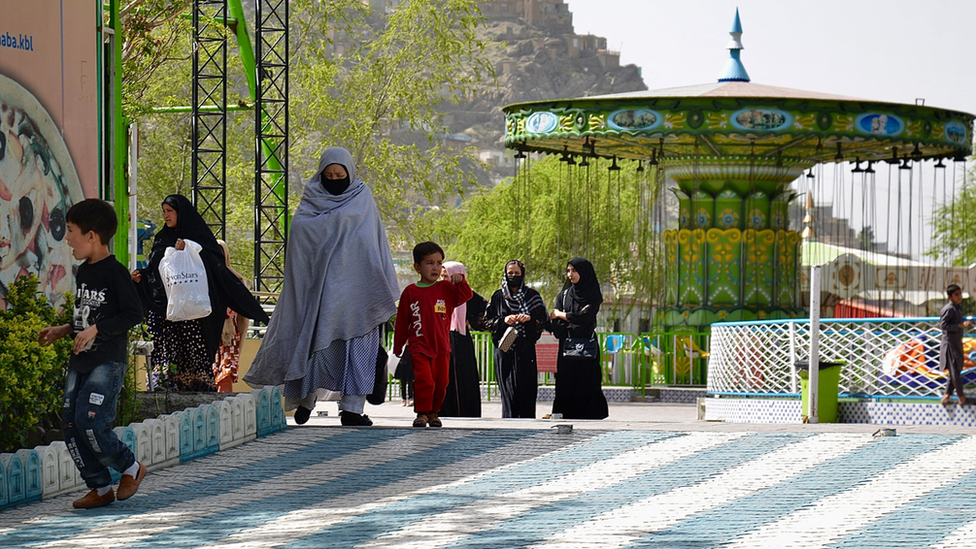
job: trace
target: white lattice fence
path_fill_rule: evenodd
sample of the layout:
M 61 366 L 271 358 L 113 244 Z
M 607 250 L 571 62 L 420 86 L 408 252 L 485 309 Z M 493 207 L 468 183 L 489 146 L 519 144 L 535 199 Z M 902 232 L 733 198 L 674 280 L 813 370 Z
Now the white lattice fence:
M 945 377 L 938 369 L 938 352 L 940 333 L 937 318 L 916 318 L 912 319 L 826 319 L 821 321 L 820 361 L 843 362 L 840 379 L 840 393 L 855 396 L 915 396 L 919 397 L 940 396 L 945 383 Z M 716 394 L 795 394 L 799 392 L 799 381 L 794 366 L 796 361 L 809 359 L 810 328 L 808 319 L 788 321 L 766 321 L 747 323 L 719 323 L 711 325 L 711 342 L 708 369 L 708 392 Z

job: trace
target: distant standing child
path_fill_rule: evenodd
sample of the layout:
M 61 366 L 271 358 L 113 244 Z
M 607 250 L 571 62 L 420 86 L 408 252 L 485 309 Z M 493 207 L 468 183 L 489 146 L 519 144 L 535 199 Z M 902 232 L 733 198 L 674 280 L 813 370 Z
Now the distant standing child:
M 454 308 L 466 302 L 474 295 L 463 274 L 455 274 L 448 280 L 439 280 L 445 255 L 440 246 L 432 242 L 422 242 L 413 249 L 414 267 L 421 277 L 420 281 L 405 288 L 399 302 L 394 336 L 393 351 L 400 357 L 405 343 L 413 364 L 414 376 L 414 394 L 416 418 L 413 423 L 413 427 L 442 427 L 442 422 L 437 415 L 443 403 L 449 381 L 449 366 L 451 351 L 449 332 Z
M 241 348 L 249 326 L 249 319 L 239 314 L 231 308 L 227 306 L 224 324 L 213 370 L 217 392 L 229 393 L 233 391 L 233 384 L 238 381 L 238 371 Z M 229 248 L 224 240 L 216 240 L 223 251 L 226 266 L 228 270 L 246 285 L 244 277 L 231 267 Z
M 129 329 L 141 322 L 143 315 L 139 297 L 128 271 L 110 252 L 106 244 L 115 234 L 118 222 L 113 206 L 102 200 L 88 199 L 73 205 L 66 214 L 68 243 L 75 259 L 84 261 L 77 270 L 73 323 L 43 328 L 37 336 L 43 346 L 70 334 L 75 340 L 66 377 L 62 429 L 66 445 L 90 492 L 72 503 L 75 508 L 90 508 L 108 505 L 117 499 L 124 500 L 135 494 L 146 473 L 146 467 L 137 461 L 131 451 L 117 436 L 111 426 L 116 414 L 116 405 L 127 367 L 126 348 Z M 110 467 L 122 473 L 117 493 L 113 493 Z
M 960 406 L 968 403 L 963 391 L 964 387 L 960 376 L 964 361 L 962 338 L 963 330 L 972 326 L 973 322 L 963 320 L 963 316 L 959 305 L 962 300 L 962 294 L 960 286 L 952 284 L 946 290 L 949 301 L 942 309 L 940 313 L 940 327 L 942 331 L 942 336 L 940 344 L 940 366 L 942 370 L 948 370 L 948 379 L 945 393 L 941 401 L 944 405 L 949 404 L 954 390 L 958 393 Z

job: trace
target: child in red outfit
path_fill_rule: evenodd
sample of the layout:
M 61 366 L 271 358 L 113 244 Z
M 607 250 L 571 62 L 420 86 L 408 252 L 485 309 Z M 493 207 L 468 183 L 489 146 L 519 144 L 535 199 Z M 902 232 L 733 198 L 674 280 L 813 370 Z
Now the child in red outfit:
M 415 246 L 413 253 L 415 270 L 420 274 L 421 280 L 405 288 L 400 299 L 397 314 L 393 346 L 394 354 L 401 356 L 405 344 L 412 360 L 415 379 L 414 386 L 414 406 L 417 416 L 413 423 L 413 427 L 442 427 L 442 422 L 437 416 L 445 397 L 449 380 L 450 342 L 449 333 L 452 315 L 456 306 L 466 303 L 474 295 L 462 274 L 453 275 L 450 280 L 439 280 L 445 255 L 440 246 L 432 242 L 423 242 Z

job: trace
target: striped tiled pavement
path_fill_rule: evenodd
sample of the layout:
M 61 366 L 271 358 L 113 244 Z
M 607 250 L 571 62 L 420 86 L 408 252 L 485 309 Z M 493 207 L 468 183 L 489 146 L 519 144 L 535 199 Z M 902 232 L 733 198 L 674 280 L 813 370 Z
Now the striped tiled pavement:
M 823 432 L 728 432 L 601 430 L 596 425 L 564 435 L 550 430 L 518 428 L 416 430 L 407 428 L 356 429 L 311 427 L 291 429 L 223 452 L 149 474 L 136 497 L 100 509 L 75 510 L 70 507 L 76 493 L 0 511 L 0 547 L 159 548 L 483 548 L 806 547 L 853 548 L 904 547 L 976 547 L 976 502 L 968 494 L 976 478 L 976 435 L 914 434 L 875 438 L 867 433 Z

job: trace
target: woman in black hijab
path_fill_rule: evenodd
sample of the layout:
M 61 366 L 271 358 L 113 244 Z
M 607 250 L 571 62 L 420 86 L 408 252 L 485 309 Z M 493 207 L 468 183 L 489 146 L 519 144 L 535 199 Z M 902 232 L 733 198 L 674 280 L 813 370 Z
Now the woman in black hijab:
M 567 280 L 562 291 L 557 295 L 554 309 L 550 315 L 552 332 L 560 341 L 555 390 L 552 414 L 561 414 L 564 419 L 602 419 L 608 417 L 608 405 L 602 390 L 602 376 L 599 345 L 595 332 L 597 314 L 603 299 L 596 273 L 591 263 L 584 258 L 572 258 L 567 265 Z M 591 341 L 590 348 L 594 351 L 594 357 L 566 356 L 566 342 L 569 337 L 586 346 L 584 342 Z
M 156 233 L 146 269 L 133 271 L 132 276 L 142 300 L 154 346 L 151 358 L 156 379 L 150 379 L 150 388 L 168 384 L 179 392 L 212 392 L 216 390 L 212 366 L 216 357 L 227 306 L 245 317 L 268 323 L 268 316 L 244 284 L 226 266 L 223 252 L 205 221 L 185 196 L 176 194 L 165 197 L 162 206 L 165 226 Z M 166 319 L 167 299 L 158 268 L 167 248 L 172 247 L 181 250 L 185 248 L 185 240 L 192 240 L 202 247 L 201 255 L 207 274 L 209 295 L 213 313 L 202 319 L 173 322 Z M 168 372 L 170 365 L 175 365 L 175 372 Z
M 506 265 L 502 288 L 493 293 L 485 313 L 485 326 L 492 334 L 492 339 L 495 346 L 494 355 L 495 372 L 502 404 L 502 418 L 535 418 L 535 412 L 538 378 L 535 345 L 548 323 L 547 311 L 538 292 L 525 285 L 525 267 L 521 261 L 511 260 Z M 505 332 L 512 327 L 517 335 L 508 351 L 502 351 L 499 347 Z

